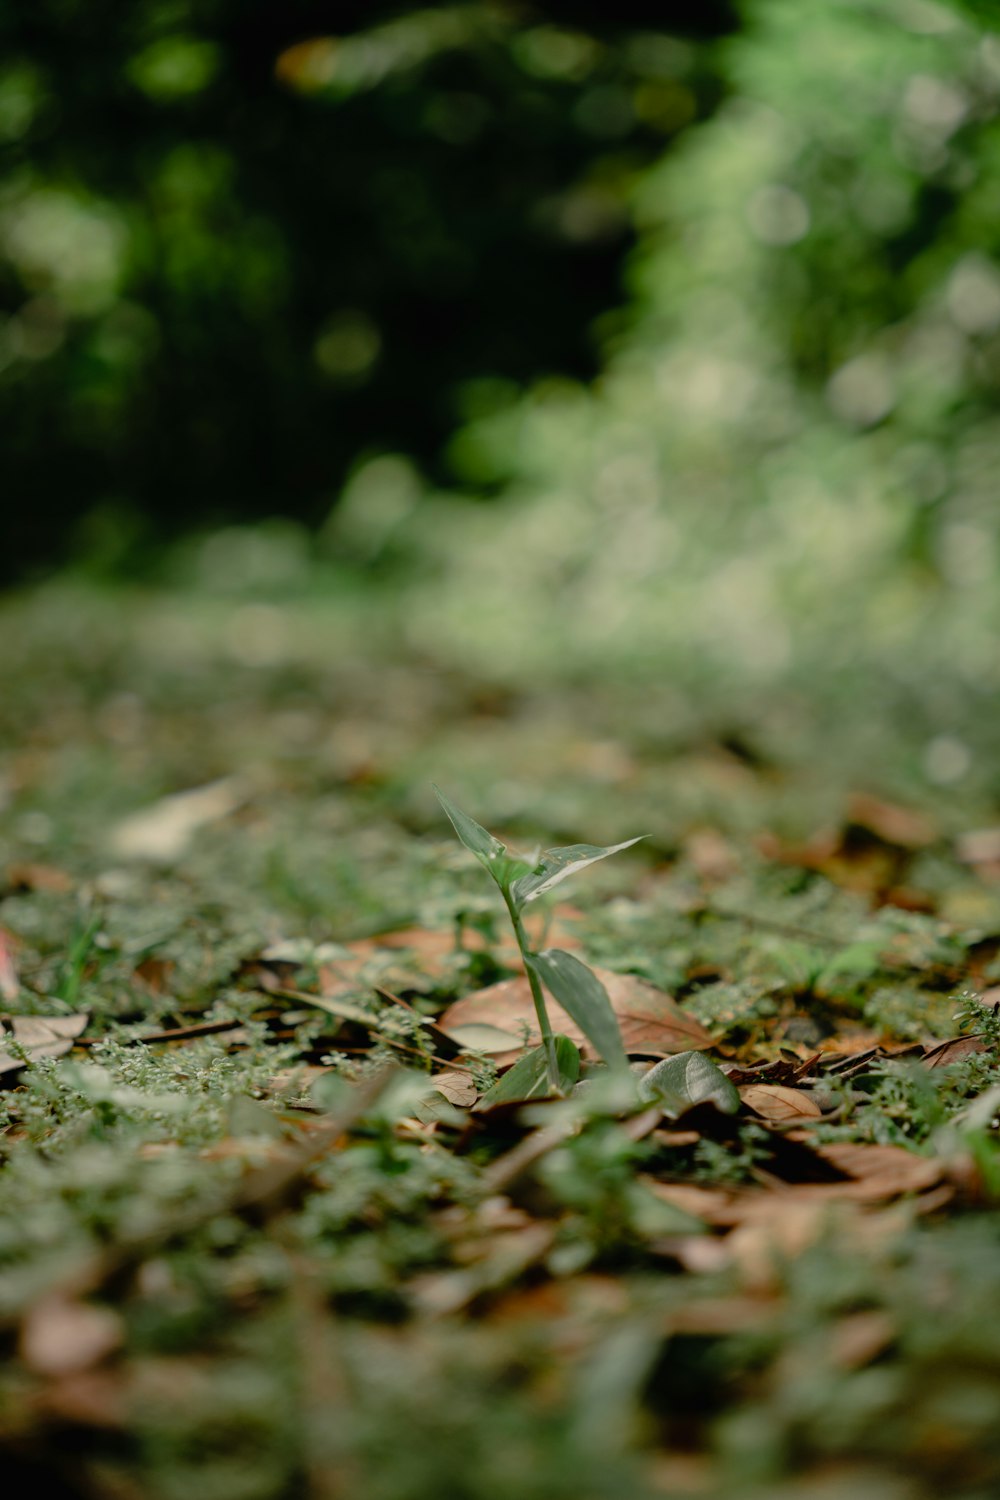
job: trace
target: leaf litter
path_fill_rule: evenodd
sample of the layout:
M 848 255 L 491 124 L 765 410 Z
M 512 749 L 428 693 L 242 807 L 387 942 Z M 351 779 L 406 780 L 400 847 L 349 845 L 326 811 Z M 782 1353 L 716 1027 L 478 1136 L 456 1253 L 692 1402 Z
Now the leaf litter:
M 671 1428 L 675 1381 L 707 1379 L 691 1351 L 706 1346 L 725 1374 L 693 1417 L 687 1446 L 713 1484 L 712 1402 L 762 1399 L 739 1342 L 753 1335 L 779 1392 L 795 1345 L 781 1330 L 795 1318 L 826 1331 L 830 1370 L 862 1374 L 892 1355 L 906 1316 L 889 1294 L 916 1227 L 988 1214 L 997 1196 L 993 1113 L 980 1119 L 997 1065 L 991 1007 L 961 1035 L 898 1038 L 878 1017 L 879 964 L 907 974 L 931 1015 L 956 954 L 937 957 L 942 935 L 927 915 L 899 930 L 885 914 L 888 875 L 836 884 L 844 865 L 831 862 L 808 877 L 832 910 L 840 888 L 875 904 L 866 920 L 882 923 L 871 961 L 832 986 L 827 963 L 780 945 L 785 926 L 836 947 L 823 905 L 772 892 L 742 921 L 650 904 L 647 917 L 671 946 L 678 996 L 637 974 L 596 963 L 636 1083 L 633 1105 L 613 1102 L 587 1030 L 562 1013 L 556 1028 L 567 1040 L 563 1097 L 553 1097 L 544 1067 L 519 1087 L 516 1072 L 540 1037 L 528 978 L 504 940 L 452 923 L 407 926 L 347 942 L 249 947 L 201 1011 L 178 1012 L 177 971 L 164 965 L 145 999 L 162 1024 L 142 1027 L 111 1014 L 11 1015 L 3 1024 L 19 1048 L 1 1063 L 16 1084 L 4 1148 L 10 1172 L 34 1133 L 71 1173 L 96 1174 L 85 1153 L 119 1151 L 131 1140 L 136 1227 L 90 1219 L 107 1206 L 67 1207 L 65 1244 L 35 1256 L 32 1272 L 0 1270 L 0 1317 L 17 1335 L 23 1393 L 12 1398 L 18 1449 L 41 1456 L 68 1412 L 81 1428 L 116 1434 L 169 1348 L 183 1386 L 206 1358 L 243 1369 L 238 1339 L 208 1355 L 180 1329 L 246 1323 L 265 1332 L 310 1286 L 310 1369 L 326 1369 L 337 1337 L 352 1379 L 335 1378 L 336 1399 L 362 1424 L 379 1397 L 363 1373 L 386 1327 L 395 1327 L 399 1370 L 447 1403 L 452 1375 L 419 1373 L 440 1336 L 473 1389 L 463 1339 L 510 1359 L 512 1328 L 538 1326 L 557 1354 L 519 1353 L 523 1400 L 564 1388 L 574 1360 L 596 1369 L 614 1350 L 615 1327 L 635 1317 L 652 1352 L 629 1409 L 663 1422 L 664 1442 L 646 1448 L 651 1473 L 682 1458 Z M 923 829 L 855 805 L 855 824 L 894 849 L 891 879 L 902 880 L 926 847 Z M 170 1069 L 185 1089 L 224 1090 L 228 1103 L 176 1141 L 161 1105 Z M 819 1276 L 832 1253 L 864 1256 L 862 1301 L 831 1305 L 795 1281 Z M 58 1057 L 67 1060 L 59 1084 L 90 1111 L 89 1143 L 38 1122 Z M 568 917 L 540 914 L 536 938 L 583 952 L 590 923 L 575 907 Z M 761 1012 L 699 1009 L 709 959 L 715 985 L 746 985 Z M 696 859 L 713 901 L 739 896 L 732 839 L 724 859 Z M 101 1085 L 68 1053 L 83 1044 L 120 1081 Z M 145 1114 L 136 1053 L 147 1053 L 159 1090 Z M 201 1189 L 185 1207 L 170 1176 L 180 1166 Z M 53 1008 L 43 989 L 18 976 L 17 999 Z M 488 960 L 508 976 L 475 988 L 475 964 Z M 796 1016 L 809 1019 L 815 1044 L 800 1046 L 788 1028 Z M 921 1133 L 907 1134 L 929 1087 L 935 1100 Z M 656 1350 L 673 1351 L 681 1374 L 664 1374 Z M 211 1266 L 212 1288 L 199 1290 L 195 1264 Z M 306 1361 L 301 1308 L 292 1319 Z M 865 839 L 838 849 L 849 864 Z M 634 954 L 636 930 L 617 940 Z M 56 1200 L 74 1204 L 69 1180 Z

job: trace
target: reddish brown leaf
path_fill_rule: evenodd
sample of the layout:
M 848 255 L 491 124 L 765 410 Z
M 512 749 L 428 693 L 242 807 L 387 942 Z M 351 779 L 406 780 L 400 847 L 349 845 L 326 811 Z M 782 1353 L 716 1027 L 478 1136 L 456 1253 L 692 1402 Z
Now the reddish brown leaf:
M 175 961 L 151 956 L 141 961 L 134 970 L 134 976 L 155 994 L 163 994 L 169 991 L 171 979 L 176 968 Z
M 918 849 L 934 842 L 936 831 L 929 819 L 909 808 L 885 801 L 864 793 L 856 793 L 850 798 L 848 812 L 850 822 L 869 831 L 886 844 L 904 849 Z
M 44 863 L 28 861 L 8 865 L 6 873 L 7 884 L 10 891 L 36 891 L 63 894 L 73 889 L 74 882 L 71 876 L 61 868 Z
M 633 975 L 620 975 L 604 969 L 594 969 L 607 991 L 619 1023 L 626 1050 L 660 1057 L 687 1050 L 706 1050 L 714 1044 L 711 1037 L 695 1018 L 681 1009 L 671 997 Z M 541 1041 L 527 977 L 518 977 L 488 987 L 451 1005 L 438 1020 L 441 1028 L 460 1039 L 460 1028 L 489 1026 L 496 1034 L 483 1049 L 495 1054 L 521 1048 L 526 1027 L 529 1047 Z M 550 1002 L 558 1017 L 556 1028 L 587 1052 L 590 1044 L 576 1025 Z

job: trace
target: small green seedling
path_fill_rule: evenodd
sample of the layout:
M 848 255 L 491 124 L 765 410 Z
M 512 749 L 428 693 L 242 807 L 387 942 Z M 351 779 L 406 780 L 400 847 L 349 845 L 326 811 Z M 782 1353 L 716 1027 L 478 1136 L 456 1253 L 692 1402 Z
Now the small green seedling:
M 578 1073 L 578 1053 L 574 1069 L 569 1053 L 577 1054 L 570 1039 L 553 1034 L 544 994 L 545 988 L 572 1019 L 612 1070 L 627 1072 L 628 1062 L 616 1017 L 604 986 L 590 969 L 570 953 L 554 948 L 538 953 L 531 950 L 521 915 L 529 903 L 578 871 L 639 841 L 636 837 L 611 847 L 578 844 L 544 851 L 533 865 L 510 855 L 505 845 L 460 810 L 437 787 L 433 788 L 461 843 L 477 857 L 496 883 L 504 899 L 525 966 L 542 1040 L 541 1046 L 526 1055 L 497 1087 L 492 1103 L 516 1096 L 503 1088 L 517 1071 L 531 1076 L 536 1088 L 546 1074 L 550 1092 L 567 1093 Z

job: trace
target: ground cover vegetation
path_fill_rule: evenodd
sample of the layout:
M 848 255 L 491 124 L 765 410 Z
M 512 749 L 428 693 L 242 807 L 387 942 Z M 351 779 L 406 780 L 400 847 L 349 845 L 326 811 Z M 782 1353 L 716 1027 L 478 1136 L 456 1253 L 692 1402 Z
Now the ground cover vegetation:
M 50 1475 L 70 1495 L 473 1495 L 765 1495 L 985 1496 L 996 1487 L 998 1094 L 996 989 L 1000 981 L 1000 853 L 995 832 L 965 822 L 956 806 L 897 804 L 843 779 L 826 792 L 841 814 L 820 827 L 808 777 L 750 764 L 712 735 L 670 753 L 632 738 L 624 691 L 546 716 L 537 702 L 482 702 L 479 680 L 364 655 L 327 628 L 322 660 L 249 667 L 234 660 L 232 619 L 192 592 L 132 601 L 63 584 L 5 605 L 4 625 L 23 649 L 4 669 L 6 840 L 0 925 L 3 940 L 2 1431 L 7 1472 Z M 590 1017 L 548 1000 L 562 1048 L 559 1096 L 542 1067 L 517 1085 L 519 1060 L 542 1040 L 536 1008 L 500 893 L 455 839 L 425 775 L 427 759 L 466 807 L 499 803 L 511 880 L 537 883 L 523 914 L 529 952 L 559 952 L 596 971 L 631 1068 L 609 1080 Z M 537 851 L 637 830 L 648 837 L 543 891 L 560 864 Z
M 629 297 L 603 331 L 598 380 L 471 384 L 447 453 L 468 494 L 438 489 L 415 451 L 362 454 L 328 524 L 311 534 L 294 517 L 192 533 L 129 582 L 96 545 L 69 570 L 0 599 L 3 853 L 0 863 L 0 1442 L 6 1478 L 76 1497 L 231 1500 L 673 1496 L 722 1500 L 993 1500 L 999 1479 L 1000 819 L 994 401 L 1000 308 L 994 215 L 1000 68 L 990 6 L 767 1 L 717 51 L 649 50 L 631 81 L 565 15 L 509 25 L 499 50 L 641 98 L 655 57 L 664 98 L 703 76 L 724 81 L 713 115 L 621 186 L 634 248 Z M 188 46 L 143 55 L 134 87 L 197 101 L 216 63 Z M 364 91 L 366 109 L 423 77 L 406 29 L 388 32 L 394 68 Z M 20 396 L 93 330 L 85 307 L 57 349 L 36 341 Z M 294 83 L 338 84 L 330 46 L 286 59 Z M 33 120 L 20 79 L 0 119 Z M 386 56 L 383 32 L 354 61 Z

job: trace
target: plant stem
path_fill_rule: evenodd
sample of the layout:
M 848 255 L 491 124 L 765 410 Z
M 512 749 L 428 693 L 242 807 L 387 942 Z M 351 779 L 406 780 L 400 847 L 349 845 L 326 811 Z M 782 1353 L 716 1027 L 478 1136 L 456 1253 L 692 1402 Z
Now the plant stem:
M 542 1043 L 545 1048 L 551 1087 L 557 1093 L 562 1093 L 558 1062 L 553 1034 L 540 981 L 528 960 L 531 953 L 526 932 L 509 891 L 501 888 L 514 930 L 516 940 L 523 959 L 539 1025 Z

